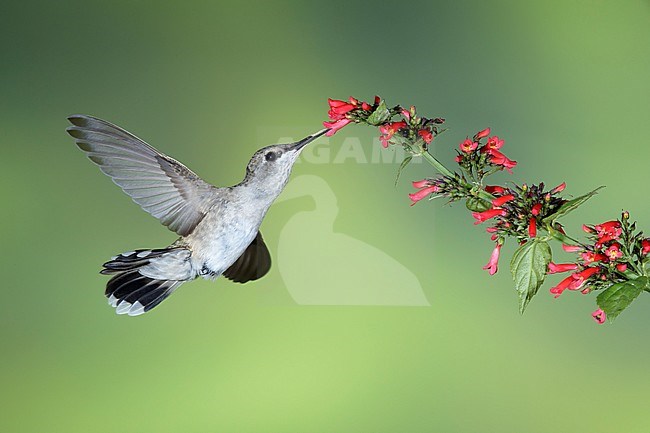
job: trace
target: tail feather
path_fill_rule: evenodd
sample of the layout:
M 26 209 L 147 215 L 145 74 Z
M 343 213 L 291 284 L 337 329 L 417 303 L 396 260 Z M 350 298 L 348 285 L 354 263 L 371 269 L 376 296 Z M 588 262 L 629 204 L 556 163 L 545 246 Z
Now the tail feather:
M 151 278 L 140 273 L 140 269 L 148 265 L 152 261 L 168 253 L 175 254 L 175 249 L 159 249 L 157 250 L 138 250 L 121 254 L 113 258 L 108 262 L 104 264 L 104 268 L 100 273 L 114 276 L 107 283 L 105 294 L 110 305 L 115 308 L 117 314 L 126 314 L 133 316 L 142 314 L 152 309 L 174 292 L 185 280 L 163 279 Z
M 143 276 L 137 270 L 133 270 L 122 273 L 116 275 L 107 283 L 106 294 L 109 304 L 115 308 L 117 314 L 126 314 L 133 316 L 142 314 L 152 309 L 174 292 L 184 281 L 163 280 L 158 280 Z
M 159 257 L 170 251 L 169 249 L 160 249 L 146 250 L 138 250 L 126 252 L 114 257 L 109 261 L 103 264 L 104 269 L 102 269 L 99 273 L 107 275 L 118 273 L 128 270 L 138 268 L 148 264 L 153 258 Z

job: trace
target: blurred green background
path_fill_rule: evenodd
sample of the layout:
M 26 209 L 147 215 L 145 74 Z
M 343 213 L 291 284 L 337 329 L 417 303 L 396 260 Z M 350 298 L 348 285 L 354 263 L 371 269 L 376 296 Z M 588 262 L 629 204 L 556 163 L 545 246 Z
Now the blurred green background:
M 361 3 L 357 2 L 94 2 L 4 1 L 0 6 L 0 131 L 3 180 L 0 328 L 2 347 L 0 431 L 7 432 L 609 432 L 648 432 L 648 295 L 644 295 L 612 325 L 597 326 L 590 317 L 596 299 L 569 292 L 555 301 L 548 293 L 548 282 L 521 318 L 507 266 L 513 247 L 507 246 L 501 271 L 491 278 L 481 269 L 493 248 L 482 227 L 475 227 L 463 206 L 442 207 L 440 201 L 408 207 L 409 182 L 433 173 L 425 164 L 409 166 L 397 188 L 393 186 L 396 164 L 300 163 L 293 175 L 313 174 L 328 182 L 340 206 L 334 229 L 375 247 L 411 269 L 422 285 L 430 307 L 302 306 L 292 301 L 276 265 L 266 278 L 243 287 L 224 280 L 191 282 L 153 312 L 138 318 L 116 316 L 102 295 L 106 278 L 98 274 L 100 264 L 116 253 L 136 248 L 165 246 L 176 237 L 142 211 L 88 161 L 64 132 L 69 113 L 89 113 L 117 123 L 178 159 L 212 183 L 223 185 L 239 182 L 252 152 L 285 136 L 299 138 L 320 128 L 328 97 L 371 99 L 376 92 L 395 104 L 415 104 L 423 115 L 446 117 L 451 130 L 436 140 L 434 152 L 448 162 L 461 139 L 487 126 L 506 140 L 505 154 L 520 162 L 513 176 L 500 173 L 498 181 L 568 183 L 568 192 L 580 194 L 604 183 L 608 187 L 564 222 L 577 235 L 580 224 L 616 218 L 624 208 L 650 232 L 647 185 L 650 100 L 650 6 L 647 0 L 619 2 L 598 1 Z M 315 206 L 308 197 L 284 201 L 271 209 L 262 229 L 275 257 L 280 232 L 290 217 Z M 352 125 L 328 141 L 333 153 L 350 136 L 371 147 L 376 131 Z M 374 265 L 361 255 L 342 268 L 320 264 L 343 282 Z M 327 249 L 306 226 L 295 226 L 308 246 Z

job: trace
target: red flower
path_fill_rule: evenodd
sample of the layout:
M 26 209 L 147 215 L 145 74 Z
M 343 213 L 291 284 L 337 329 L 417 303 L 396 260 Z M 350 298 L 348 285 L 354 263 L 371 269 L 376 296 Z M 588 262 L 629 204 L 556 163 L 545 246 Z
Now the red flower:
M 623 256 L 623 252 L 620 250 L 620 246 L 618 243 L 614 243 L 605 250 L 604 253 L 610 260 L 615 261 Z
M 330 110 L 328 112 L 330 119 L 334 120 L 338 120 L 346 118 L 345 114 L 357 108 L 355 104 L 348 103 L 344 101 L 328 99 L 328 102 L 330 106 Z
M 503 154 L 497 150 L 488 150 L 489 155 L 491 156 L 490 161 L 492 164 L 499 165 L 503 166 L 508 172 L 512 173 L 512 169 L 517 165 L 517 162 L 509 159 Z
M 461 163 L 463 158 L 462 159 L 462 155 L 458 155 L 454 158 L 456 162 L 460 164 Z
M 489 185 L 485 186 L 485 191 L 491 194 L 496 194 L 500 195 L 507 191 L 506 190 L 506 189 L 500 186 L 492 186 Z
M 593 251 L 586 251 L 581 254 L 581 256 L 585 264 L 589 264 L 597 262 L 601 262 L 607 258 L 603 254 L 597 253 Z
M 650 253 L 650 239 L 644 239 L 642 242 L 642 248 L 641 253 L 644 255 L 646 255 Z
M 361 108 L 366 111 L 370 111 L 372 108 L 368 103 L 362 101 Z
M 435 193 L 439 190 L 437 185 L 430 185 L 432 186 L 425 187 L 418 191 L 414 193 L 409 194 L 409 197 L 412 202 L 411 206 L 428 196 L 433 193 Z
M 499 207 L 515 198 L 515 196 L 511 194 L 509 194 L 494 199 L 493 198 L 492 203 L 494 207 Z
M 470 153 L 474 151 L 478 147 L 478 143 L 474 141 L 467 139 L 465 139 L 459 146 L 461 151 L 465 153 Z
M 600 224 L 593 226 L 599 238 L 610 237 L 610 241 L 612 239 L 618 238 L 622 233 L 621 223 L 615 220 L 614 221 L 610 221 Z
M 606 316 L 605 312 L 601 309 L 598 309 L 592 313 L 592 316 L 595 321 L 599 324 L 603 324 L 606 320 Z
M 474 141 L 477 141 L 489 135 L 490 133 L 490 128 L 487 128 L 483 130 L 478 132 L 473 138 L 474 138 Z
M 418 181 L 413 181 L 412 184 L 414 188 L 422 188 L 430 185 L 430 184 L 429 180 L 425 179 Z
M 599 272 L 599 268 L 595 267 L 587 267 L 583 271 L 572 274 L 571 276 L 574 280 L 570 285 L 569 290 L 577 290 L 581 288 L 585 281 L 595 274 Z
M 548 274 L 560 273 L 575 270 L 578 268 L 578 265 L 574 263 L 559 264 L 553 263 L 555 262 L 550 262 L 548 266 Z
M 411 116 L 409 110 L 403 109 L 402 109 L 401 113 L 406 120 L 409 121 L 410 121 Z
M 496 150 L 500 149 L 503 145 L 505 141 L 501 139 L 497 136 L 493 136 L 489 138 L 486 145 L 486 149 L 489 150 Z
M 568 289 L 570 285 L 574 280 L 572 274 L 564 279 L 559 283 L 555 286 L 550 289 L 550 293 L 553 294 L 556 299 L 558 297 L 562 294 L 564 290 Z
M 566 184 L 564 181 L 563 183 L 557 186 L 551 190 L 551 192 L 552 194 L 556 194 L 564 190 L 566 186 Z
M 536 218 L 532 217 L 531 217 L 529 221 L 529 225 L 528 229 L 529 237 L 532 238 L 536 237 L 537 232 L 536 223 Z
M 359 104 L 359 101 L 355 98 L 351 96 L 350 95 L 349 100 L 350 104 L 355 105 L 355 106 Z
M 402 121 L 397 122 L 393 122 L 385 124 L 379 127 L 380 135 L 381 133 L 380 139 L 384 148 L 387 148 L 389 144 L 389 141 L 392 137 L 398 130 L 407 126 L 406 122 Z
M 489 262 L 481 269 L 487 270 L 489 270 L 488 271 L 490 275 L 494 275 L 498 270 L 498 263 L 500 252 L 502 245 L 498 243 L 497 243 L 491 255 Z
M 531 211 L 532 215 L 536 216 L 539 215 L 542 208 L 542 204 L 538 203 L 533 206 Z
M 481 212 L 473 212 L 472 215 L 476 220 L 474 224 L 476 225 L 481 223 L 489 219 L 499 216 L 504 216 L 508 213 L 504 210 L 499 208 L 494 208 Z
M 562 247 L 564 251 L 569 252 L 575 252 L 582 251 L 583 249 L 583 247 L 563 244 Z
M 433 136 L 432 132 L 427 129 L 421 129 L 418 131 L 418 135 L 428 144 L 432 141 L 433 137 Z
M 627 269 L 627 264 L 623 263 L 620 263 L 616 265 L 616 269 L 620 272 L 625 272 Z
M 329 130 L 325 135 L 329 137 L 330 136 L 334 135 L 337 131 L 345 126 L 351 122 L 351 120 L 346 118 L 343 118 L 338 120 L 330 122 L 323 122 L 323 125 L 327 128 L 329 128 Z

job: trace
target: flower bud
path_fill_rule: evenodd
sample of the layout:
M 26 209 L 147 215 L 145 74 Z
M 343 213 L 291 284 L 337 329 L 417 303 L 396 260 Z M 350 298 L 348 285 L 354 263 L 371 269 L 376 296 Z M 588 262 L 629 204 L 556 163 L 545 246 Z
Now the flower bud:
M 489 127 L 485 129 L 480 131 L 473 137 L 475 142 L 481 139 L 482 138 L 487 137 L 490 133 L 490 129 Z

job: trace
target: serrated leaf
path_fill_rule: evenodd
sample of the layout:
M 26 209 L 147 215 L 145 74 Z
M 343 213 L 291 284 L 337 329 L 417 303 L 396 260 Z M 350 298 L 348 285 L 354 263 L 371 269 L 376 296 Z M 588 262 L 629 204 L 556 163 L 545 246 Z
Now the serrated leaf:
M 378 106 L 375 110 L 366 120 L 367 123 L 374 126 L 378 126 L 386 122 L 390 117 L 390 112 L 387 107 L 384 100 L 381 100 Z
M 560 217 L 565 215 L 571 212 L 587 201 L 601 189 L 605 186 L 601 186 L 584 195 L 578 197 L 574 199 L 568 201 L 561 205 L 559 209 L 554 213 L 544 218 L 542 222 L 545 223 L 551 223 L 555 221 Z
M 410 163 L 413 157 L 411 155 L 407 155 L 402 162 L 399 167 L 397 173 L 395 181 L 395 186 L 396 186 L 401 175 L 402 170 Z
M 471 197 L 466 200 L 466 208 L 474 212 L 482 212 L 487 210 L 491 208 L 492 204 L 486 200 L 482 199 L 478 197 Z
M 515 287 L 519 295 L 519 310 L 522 315 L 528 304 L 545 280 L 548 265 L 552 259 L 552 254 L 551 249 L 547 242 L 536 238 L 518 248 L 514 254 L 511 263 L 511 272 L 515 283 Z
M 650 278 L 643 276 L 636 279 L 614 284 L 602 292 L 597 297 L 597 304 L 605 312 L 608 319 L 612 321 L 640 295 L 642 291 L 650 288 Z

